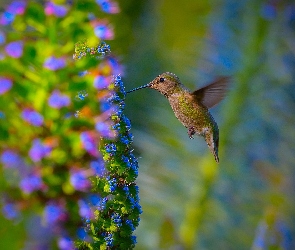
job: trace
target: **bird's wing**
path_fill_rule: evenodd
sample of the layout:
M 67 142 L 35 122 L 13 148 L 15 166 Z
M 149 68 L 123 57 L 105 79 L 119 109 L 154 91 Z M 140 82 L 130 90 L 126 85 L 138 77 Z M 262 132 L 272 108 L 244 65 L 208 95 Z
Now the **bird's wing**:
M 210 108 L 214 106 L 220 102 L 225 96 L 226 93 L 228 89 L 228 84 L 230 80 L 230 77 L 219 77 L 214 81 L 206 86 L 199 89 L 191 93 L 196 100 L 201 103 L 208 108 Z

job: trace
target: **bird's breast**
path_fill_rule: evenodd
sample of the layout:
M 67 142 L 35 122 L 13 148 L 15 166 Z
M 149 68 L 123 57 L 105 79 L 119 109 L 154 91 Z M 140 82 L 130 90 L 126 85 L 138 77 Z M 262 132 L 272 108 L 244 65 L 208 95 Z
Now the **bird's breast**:
M 209 125 L 206 124 L 210 123 L 208 115 L 208 109 L 205 107 L 199 104 L 187 93 L 183 94 L 175 94 L 168 97 L 169 102 L 177 118 L 184 126 L 188 128 L 193 127 L 197 130 L 197 132 L 201 134 L 204 127 Z

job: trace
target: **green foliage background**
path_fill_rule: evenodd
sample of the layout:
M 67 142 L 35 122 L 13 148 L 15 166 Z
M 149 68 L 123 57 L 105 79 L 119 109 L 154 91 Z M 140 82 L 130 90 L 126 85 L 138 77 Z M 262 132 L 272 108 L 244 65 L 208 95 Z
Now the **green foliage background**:
M 265 222 L 270 232 L 276 231 L 276 222 L 281 222 L 292 237 L 288 248 L 283 248 L 282 243 L 286 237 L 286 232 L 276 232 L 273 243 L 266 243 L 267 248 L 271 246 L 275 249 L 293 249 L 295 235 L 295 167 L 295 134 L 294 130 L 295 90 L 294 78 L 295 54 L 295 19 L 289 18 L 288 11 L 291 1 L 270 1 L 252 0 L 242 1 L 226 0 L 196 1 L 156 0 L 150 1 L 120 0 L 121 13 L 112 17 L 115 25 L 116 40 L 110 42 L 113 52 L 121 57 L 121 61 L 125 67 L 125 85 L 127 89 L 146 84 L 159 74 L 166 71 L 170 71 L 178 75 L 184 84 L 191 89 L 199 88 L 218 75 L 233 75 L 231 90 L 227 97 L 219 106 L 212 109 L 212 113 L 220 127 L 220 164 L 216 165 L 212 156 L 202 138 L 189 139 L 185 128 L 177 121 L 166 99 L 155 91 L 146 89 L 127 95 L 125 111 L 132 122 L 133 128 L 135 152 L 140 157 L 139 179 L 140 195 L 143 212 L 140 224 L 136 232 L 138 242 L 136 249 L 211 249 L 261 249 L 253 243 L 257 235 L 257 227 Z M 0 224 L 6 226 L 0 228 L 1 245 L 11 249 L 20 249 L 25 235 L 24 222 L 16 226 L 1 217 Z M 265 18 L 263 14 L 264 6 L 273 2 L 277 14 L 271 18 Z M 271 237 L 265 237 L 265 242 L 271 242 Z

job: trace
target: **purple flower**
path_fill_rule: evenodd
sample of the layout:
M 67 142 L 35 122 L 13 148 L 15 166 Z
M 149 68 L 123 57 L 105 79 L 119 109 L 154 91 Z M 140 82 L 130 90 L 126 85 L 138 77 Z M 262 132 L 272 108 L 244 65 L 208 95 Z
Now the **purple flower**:
M 49 155 L 51 152 L 51 147 L 48 146 L 42 143 L 40 139 L 35 139 L 33 142 L 32 146 L 29 152 L 29 155 L 31 159 L 35 162 L 37 162 L 41 160 L 45 157 Z
M 67 7 L 65 6 L 56 4 L 52 2 L 48 2 L 47 4 L 46 2 L 45 10 L 45 14 L 48 15 L 54 15 L 58 17 L 62 17 L 66 15 L 68 11 Z
M 60 250 L 71 250 L 75 249 L 74 242 L 70 239 L 72 238 L 66 237 L 62 237 L 58 239 L 58 246 Z
M 114 138 L 116 135 L 115 130 L 114 132 L 111 128 L 111 126 L 110 122 L 104 121 L 106 122 L 98 121 L 95 125 L 95 129 L 99 132 L 102 137 L 112 139 L 110 138 Z
M 48 105 L 54 108 L 60 108 L 71 105 L 70 104 L 70 98 L 66 95 L 61 94 L 59 90 L 55 90 L 51 95 L 48 100 Z
M 27 194 L 29 194 L 36 190 L 40 190 L 44 186 L 43 183 L 42 179 L 39 175 L 33 174 L 22 179 L 20 183 L 20 187 L 23 192 Z
M 1 95 L 5 93 L 11 89 L 12 85 L 12 80 L 8 79 L 9 78 L 1 77 L 0 75 L 0 95 Z
M 47 59 L 46 60 L 43 65 L 46 68 L 53 71 L 64 68 L 66 64 L 65 59 L 61 58 L 57 58 L 53 56 L 52 56 Z
M 52 225 L 57 224 L 57 223 L 65 220 L 67 216 L 65 210 L 63 206 L 55 203 L 53 202 L 51 202 L 45 206 L 44 212 L 43 216 L 47 224 Z
M 0 24 L 4 26 L 9 24 L 12 23 L 15 17 L 15 15 L 6 11 L 3 13 L 2 14 L 0 18 Z
M 70 175 L 70 181 L 74 188 L 79 191 L 87 191 L 91 186 L 90 180 L 89 180 L 85 171 L 73 171 Z
M 94 86 L 95 88 L 101 90 L 99 89 L 103 89 L 109 86 L 111 82 L 111 78 L 99 75 L 95 77 L 94 82 Z
M 0 158 L 1 163 L 6 167 L 9 168 L 16 168 L 21 165 L 23 164 L 23 162 L 20 156 L 15 152 L 11 150 L 5 150 L 2 154 Z
M 98 156 L 98 152 L 97 145 L 96 141 L 92 133 L 86 131 L 81 133 L 80 138 L 82 142 L 82 144 L 85 150 L 89 153 L 94 156 Z
M 14 58 L 18 58 L 22 56 L 23 52 L 23 42 L 21 41 L 14 41 L 16 42 L 12 42 L 6 45 L 5 50 L 8 55 Z
M 3 206 L 2 211 L 2 212 L 5 218 L 12 220 L 12 219 L 16 219 L 20 214 L 18 209 L 16 205 L 16 204 L 11 203 L 7 203 Z
M 44 121 L 44 119 L 42 115 L 35 111 L 30 109 L 24 109 L 24 111 L 22 113 L 22 118 L 27 122 L 35 126 L 42 126 Z
M 103 176 L 106 172 L 106 170 L 104 162 L 102 160 L 99 160 L 95 161 L 91 161 L 90 166 L 91 168 L 95 173 L 96 174 L 100 176 Z
M 94 216 L 94 214 L 92 210 L 90 205 L 88 204 L 83 200 L 79 200 L 78 202 L 79 208 L 79 213 L 82 218 L 88 219 L 92 219 Z
M 101 202 L 101 197 L 99 195 L 95 194 L 90 194 L 88 198 L 91 203 L 92 206 L 99 206 Z
M 84 228 L 83 229 L 82 227 L 77 230 L 77 235 L 79 239 L 84 240 L 85 240 L 85 239 L 87 235 L 87 233 Z
M 103 40 L 110 40 L 114 38 L 114 34 L 113 27 L 109 24 L 104 21 L 105 20 L 99 21 L 95 20 L 91 22 L 94 28 L 94 32 L 97 37 Z
M 20 15 L 24 14 L 26 6 L 26 2 L 24 1 L 14 1 L 7 7 L 6 11 L 12 14 L 19 15 Z
M 1 31 L 0 32 L 0 45 L 4 43 L 5 43 L 6 37 L 5 38 L 5 33 Z
M 119 12 L 120 11 L 117 3 L 115 2 L 113 2 L 109 0 L 96 0 L 96 3 L 99 4 L 104 12 L 114 14 Z

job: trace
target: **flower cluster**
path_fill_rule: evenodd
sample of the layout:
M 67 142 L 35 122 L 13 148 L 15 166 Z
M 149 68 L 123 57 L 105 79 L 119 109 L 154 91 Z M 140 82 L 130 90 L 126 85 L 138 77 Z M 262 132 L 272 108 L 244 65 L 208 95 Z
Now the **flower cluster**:
M 129 249 L 135 246 L 136 241 L 136 237 L 132 235 L 139 222 L 139 216 L 142 211 L 139 204 L 138 189 L 135 182 L 138 174 L 138 163 L 136 158 L 132 152 L 131 145 L 133 137 L 130 131 L 131 128 L 130 121 L 123 113 L 124 108 L 125 90 L 120 76 L 116 76 L 109 88 L 113 93 L 108 99 L 109 104 L 113 107 L 110 117 L 114 125 L 112 127 L 117 133 L 117 137 L 110 139 L 102 138 L 100 142 L 100 148 L 105 164 L 104 168 L 104 173 L 96 175 L 92 182 L 96 183 L 95 191 L 101 195 L 105 201 L 104 206 L 100 205 L 95 213 L 95 218 L 90 220 L 87 227 L 91 229 L 87 233 L 93 236 L 94 242 L 79 241 L 79 247 L 83 248 L 100 249 L 114 248 Z M 94 164 L 99 166 L 98 162 Z
M 135 243 L 135 238 L 132 234 L 138 224 L 141 209 L 138 203 L 138 189 L 135 183 L 138 169 L 137 160 L 131 152 L 132 136 L 130 132 L 130 122 L 123 113 L 125 93 L 123 84 L 119 75 L 122 70 L 116 59 L 110 55 L 110 46 L 101 39 L 113 39 L 114 35 L 112 26 L 103 14 L 104 19 L 98 18 L 102 11 L 111 14 L 119 12 L 118 4 L 112 0 L 79 2 L 72 7 L 71 1 L 24 1 L 20 0 L 11 2 L 0 16 L 0 24 L 9 26 L 6 31 L 0 31 L 0 96 L 7 105 L 1 106 L 0 117 L 0 166 L 7 183 L 1 202 L 3 215 L 8 219 L 21 219 L 23 210 L 30 208 L 34 217 L 37 213 L 43 222 L 55 237 L 55 245 L 61 249 L 73 249 L 80 246 L 89 246 L 95 249 L 119 246 L 129 250 Z M 87 37 L 98 46 L 90 46 L 85 39 Z M 75 47 L 74 56 L 71 49 Z M 77 237 L 80 241 L 74 242 Z

